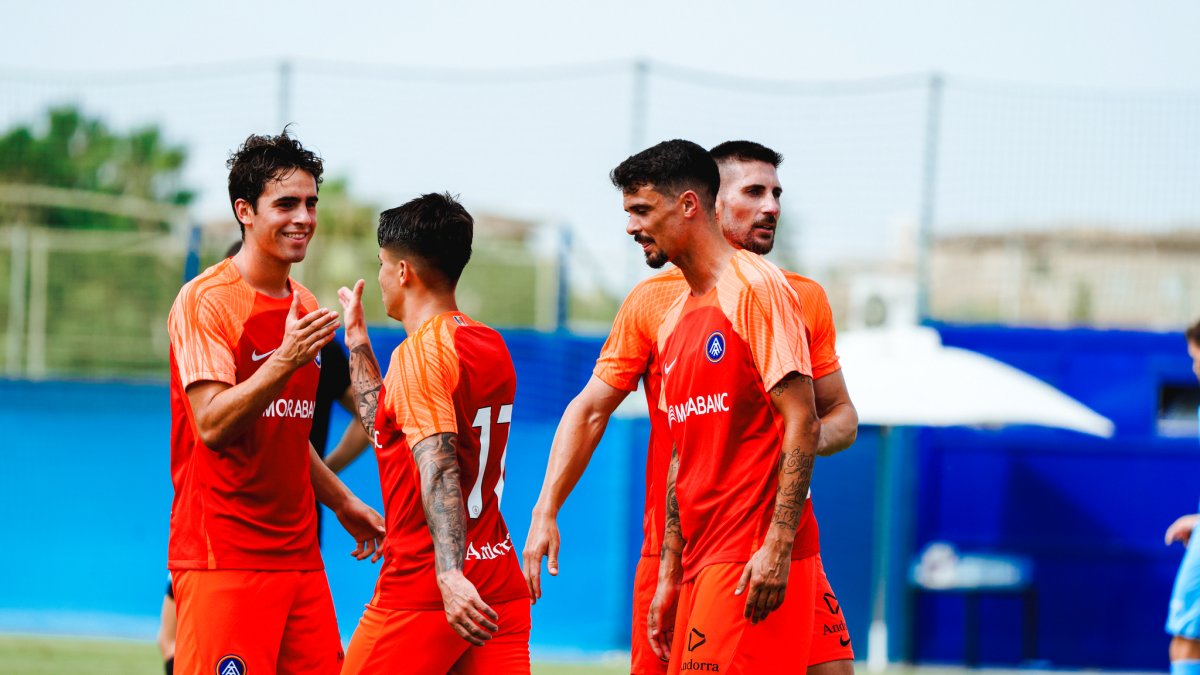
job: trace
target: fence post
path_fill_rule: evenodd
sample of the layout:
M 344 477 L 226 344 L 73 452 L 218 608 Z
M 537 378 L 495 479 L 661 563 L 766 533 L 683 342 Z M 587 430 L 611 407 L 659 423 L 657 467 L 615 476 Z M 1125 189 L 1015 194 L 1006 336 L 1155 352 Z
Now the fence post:
M 6 336 L 5 363 L 6 376 L 17 377 L 21 375 L 23 370 L 22 340 L 25 329 L 24 325 L 27 309 L 27 271 L 29 240 L 28 228 L 23 223 L 17 223 L 10 231 L 10 263 L 9 312 Z
M 916 254 L 917 278 L 917 322 L 922 323 L 930 317 L 931 262 L 934 224 L 936 215 L 936 190 L 940 133 L 940 124 L 944 79 L 940 73 L 933 73 L 929 79 L 927 97 L 926 122 L 921 195 Z
M 32 232 L 29 249 L 29 279 L 28 335 L 26 348 L 27 358 L 26 376 L 32 379 L 44 379 L 47 371 L 46 362 L 46 323 L 47 319 L 49 236 L 46 230 L 40 228 Z

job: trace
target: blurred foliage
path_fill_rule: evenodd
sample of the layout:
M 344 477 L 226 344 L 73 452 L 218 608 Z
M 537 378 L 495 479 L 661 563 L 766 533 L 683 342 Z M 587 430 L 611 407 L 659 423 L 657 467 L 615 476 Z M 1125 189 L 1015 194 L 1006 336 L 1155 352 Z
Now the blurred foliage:
M 73 105 L 48 109 L 45 119 L 36 124 L 21 124 L 0 135 L 0 183 L 39 185 L 117 196 L 128 196 L 175 206 L 187 206 L 195 194 L 183 185 L 182 171 L 187 157 L 185 146 L 168 144 L 157 126 L 147 126 L 124 133 L 112 130 L 100 119 L 89 117 Z M 167 223 L 62 207 L 10 207 L 0 206 L 7 221 L 17 220 L 58 228 L 112 230 L 167 230 Z

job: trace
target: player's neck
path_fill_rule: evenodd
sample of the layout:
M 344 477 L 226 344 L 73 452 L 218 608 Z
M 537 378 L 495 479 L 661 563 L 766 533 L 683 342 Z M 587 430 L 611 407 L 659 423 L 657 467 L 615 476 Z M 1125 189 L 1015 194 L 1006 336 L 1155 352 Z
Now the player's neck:
M 291 264 L 264 255 L 244 246 L 234 257 L 233 261 L 243 278 L 255 291 L 274 298 L 284 298 L 289 296 L 291 291 L 288 282 Z
M 400 320 L 408 334 L 413 334 L 428 320 L 438 315 L 448 312 L 458 311 L 456 300 L 453 293 L 424 291 L 419 293 L 414 293 L 405 299 L 404 310 Z
M 736 251 L 715 227 L 707 227 L 700 230 L 685 249 L 672 261 L 681 271 L 691 290 L 692 295 L 697 296 L 703 295 L 711 290 L 725 270 Z

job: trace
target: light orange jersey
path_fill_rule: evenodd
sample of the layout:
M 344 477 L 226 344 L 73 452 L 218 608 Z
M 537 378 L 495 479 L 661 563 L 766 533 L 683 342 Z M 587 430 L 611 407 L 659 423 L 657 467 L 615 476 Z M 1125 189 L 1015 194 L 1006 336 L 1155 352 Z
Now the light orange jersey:
M 706 566 L 717 563 L 746 562 L 761 545 L 773 516 L 782 441 L 782 422 L 767 392 L 788 374 L 812 375 L 798 298 L 778 268 L 754 253 L 737 251 L 713 288 L 702 296 L 683 295 L 668 309 L 658 335 L 663 364 L 662 398 L 679 461 L 676 488 L 683 541 L 684 581 L 691 579 Z M 805 558 L 819 551 L 815 519 L 807 500 L 793 547 L 793 559 Z
M 592 374 L 610 386 L 626 391 L 636 391 L 638 380 L 642 379 L 651 421 L 651 429 L 647 455 L 643 555 L 658 555 L 664 526 L 665 478 L 670 460 L 671 444 L 665 412 L 659 408 L 662 367 L 657 348 L 657 335 L 668 307 L 689 290 L 680 269 L 672 267 L 636 285 L 622 303 Z M 830 306 L 824 289 L 813 280 L 791 272 L 784 272 L 788 282 L 800 298 L 802 318 L 810 350 L 814 380 L 841 369 L 836 349 L 836 332 Z
M 377 455 L 386 516 L 385 563 L 381 571 L 373 604 L 384 609 L 441 610 L 443 601 L 436 583 L 434 548 L 423 506 L 421 484 L 412 448 L 431 435 L 446 433 L 457 434 L 457 461 L 467 520 L 464 573 L 489 605 L 528 597 L 508 529 L 498 509 L 503 494 L 506 452 L 516 387 L 515 373 L 507 347 L 498 332 L 458 312 L 448 312 L 429 319 L 395 349 L 384 381 L 375 422 Z
M 222 450 L 211 450 L 201 442 L 186 391 L 192 384 L 209 380 L 234 385 L 249 379 L 281 343 L 292 298 L 272 298 L 255 291 L 242 277 L 230 258 L 205 270 L 181 289 L 169 315 L 172 421 L 171 462 L 175 493 L 172 507 L 169 546 L 169 569 L 322 570 L 317 538 L 315 502 L 310 477 L 309 436 L 321 361 L 315 360 L 295 371 L 279 394 L 243 434 Z M 301 316 L 318 308 L 314 296 L 294 280 L 288 279 L 294 293 L 299 294 Z

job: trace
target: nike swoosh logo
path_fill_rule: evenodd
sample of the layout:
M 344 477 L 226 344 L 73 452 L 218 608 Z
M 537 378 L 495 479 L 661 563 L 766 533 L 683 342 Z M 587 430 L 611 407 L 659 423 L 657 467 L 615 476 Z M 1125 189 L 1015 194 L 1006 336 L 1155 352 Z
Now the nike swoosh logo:
M 850 645 L 851 641 L 847 638 L 843 638 L 839 636 L 839 641 L 841 645 L 841 646 L 845 647 Z
M 670 364 L 665 366 L 663 369 L 664 374 L 668 374 L 673 368 L 677 362 L 677 359 L 675 359 Z
M 271 354 L 279 348 L 276 348 L 271 350 L 264 353 L 260 354 L 253 350 L 251 357 L 252 361 L 257 362 L 262 360 L 266 358 Z

